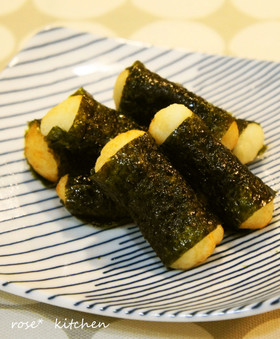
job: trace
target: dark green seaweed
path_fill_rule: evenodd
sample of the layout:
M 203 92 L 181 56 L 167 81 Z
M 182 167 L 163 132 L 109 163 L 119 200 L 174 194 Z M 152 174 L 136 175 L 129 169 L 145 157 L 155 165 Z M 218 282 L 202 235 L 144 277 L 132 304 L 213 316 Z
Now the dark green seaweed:
M 247 127 L 250 123 L 253 123 L 253 121 L 251 121 L 243 119 L 236 119 L 237 124 L 239 132 L 240 135 Z
M 89 176 L 83 175 L 73 176 L 69 175 L 65 188 L 65 200 L 63 203 L 67 210 L 73 215 L 82 220 L 100 227 L 111 226 L 117 226 L 129 223 L 131 220 L 126 210 L 110 198 L 106 196 L 95 182 L 91 180 Z
M 221 139 L 235 119 L 232 115 L 223 109 L 215 106 L 196 94 L 191 92 L 179 84 L 170 81 L 147 69 L 140 61 L 136 61 L 132 66 L 128 68 L 129 72 L 122 94 L 119 107 L 119 111 L 130 117 L 141 125 L 148 126 L 156 112 L 163 108 L 175 103 L 183 104 L 202 118 L 218 140 Z
M 72 154 L 77 155 L 78 153 L 82 157 L 90 159 L 92 167 L 102 148 L 110 139 L 115 137 L 118 134 L 132 129 L 139 128 L 139 126 L 129 118 L 119 113 L 115 110 L 107 107 L 101 104 L 93 98 L 91 94 L 81 88 L 71 95 L 83 95 L 79 110 L 69 131 L 67 132 L 58 127 L 53 128 L 46 137 L 49 147 L 55 151 L 60 152 L 67 149 Z
M 275 192 L 249 170 L 247 166 L 242 164 L 228 149 L 215 140 L 207 127 L 198 116 L 194 115 L 187 119 L 176 129 L 170 135 L 160 147 L 163 151 L 168 156 L 172 163 L 191 184 L 197 190 L 203 193 L 207 198 L 214 211 L 223 221 L 225 226 L 237 228 L 256 211 L 274 198 Z
M 103 146 L 112 138 L 118 134 L 134 128 L 138 128 L 138 125 L 125 116 L 99 103 L 86 91 L 82 87 L 71 95 L 83 95 L 78 113 L 69 131 L 67 132 L 56 126 L 49 133 L 46 138 L 49 146 L 60 160 L 59 165 L 59 176 L 69 173 L 69 177 L 66 189 L 66 200 L 64 204 L 67 210 L 73 215 L 92 224 L 100 226 L 106 226 L 121 225 L 130 221 L 128 214 L 102 192 L 96 183 L 90 181 L 88 176 Z
M 99 171 L 93 175 L 92 179 L 97 182 L 105 193 L 120 203 L 126 208 L 146 239 L 165 265 L 169 266 L 174 262 L 184 253 L 191 248 L 218 226 L 217 218 L 204 208 L 194 192 L 178 172 L 160 152 L 150 134 L 146 133 L 144 135 L 133 140 L 120 149 L 109 161 L 105 163 Z
M 66 190 L 66 201 L 63 203 L 70 213 L 86 221 L 99 226 L 116 225 L 120 225 L 126 223 L 130 220 L 127 213 L 120 209 L 118 204 L 107 198 L 97 185 L 89 181 L 88 176 L 103 146 L 112 138 L 123 132 L 139 126 L 123 115 L 99 103 L 86 91 L 82 87 L 71 95 L 83 95 L 79 111 L 70 130 L 67 132 L 57 126 L 53 127 L 49 133 L 45 138 L 57 161 L 59 178 L 66 174 L 70 174 Z M 36 120 L 35 122 L 40 126 L 40 120 Z
M 48 145 L 60 160 L 59 167 L 59 176 L 69 173 L 74 176 L 80 174 L 84 174 L 89 173 L 90 169 L 94 166 L 95 161 L 104 145 L 118 134 L 133 129 L 140 127 L 129 118 L 119 113 L 115 110 L 107 107 L 101 104 L 93 98 L 91 94 L 81 87 L 71 95 L 82 95 L 82 99 L 79 110 L 69 131 L 66 131 L 57 126 L 53 127 L 46 137 Z

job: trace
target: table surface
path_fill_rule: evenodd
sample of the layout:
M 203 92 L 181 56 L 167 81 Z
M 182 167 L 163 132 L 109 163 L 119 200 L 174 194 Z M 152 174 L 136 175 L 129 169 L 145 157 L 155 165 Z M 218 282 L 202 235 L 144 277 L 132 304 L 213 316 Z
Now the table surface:
M 2 47 L 0 55 L 0 70 L 4 69 L 11 59 L 34 34 L 47 26 L 64 26 L 105 36 L 114 36 L 146 42 L 162 46 L 223 55 L 246 57 L 280 62 L 280 0 L 171 0 L 113 0 L 107 1 L 83 0 L 10 0 L 1 3 L 0 12 L 0 43 Z M 72 338 L 204 338 L 247 338 L 280 338 L 280 310 L 238 319 L 213 322 L 179 323 L 161 323 L 127 320 L 88 314 L 60 308 L 0 292 L 0 331 L 3 338 Z M 182 30 L 187 34 L 177 34 Z M 73 322 L 80 326 L 73 327 Z M 85 322 L 90 326 L 86 329 Z

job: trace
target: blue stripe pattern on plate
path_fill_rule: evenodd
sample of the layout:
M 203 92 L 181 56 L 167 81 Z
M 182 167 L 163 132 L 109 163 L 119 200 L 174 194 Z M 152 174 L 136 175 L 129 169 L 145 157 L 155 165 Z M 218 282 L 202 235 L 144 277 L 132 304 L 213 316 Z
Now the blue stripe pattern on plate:
M 24 135 L 27 121 L 42 117 L 47 111 L 81 86 L 93 94 L 95 99 L 113 108 L 112 92 L 117 75 L 137 59 L 143 62 L 152 70 L 171 80 L 178 82 L 212 102 L 234 113 L 237 117 L 255 120 L 263 125 L 268 147 L 264 157 L 250 165 L 251 170 L 275 190 L 279 190 L 280 146 L 279 131 L 280 67 L 279 63 L 227 57 L 160 48 L 120 39 L 100 37 L 59 27 L 44 30 L 33 37 L 27 46 L 14 57 L 1 75 L 0 94 L 1 149 L 0 154 L 0 276 L 1 288 L 5 291 L 36 300 L 81 311 L 123 318 L 164 321 L 200 321 L 236 318 L 264 312 L 279 308 L 279 265 L 280 225 L 279 196 L 276 197 L 274 219 L 265 229 L 241 234 L 227 234 L 212 256 L 200 266 L 189 271 L 166 270 L 135 225 L 108 229 L 101 229 L 82 223 L 73 217 L 62 207 L 54 189 L 47 189 L 33 177 L 24 158 Z

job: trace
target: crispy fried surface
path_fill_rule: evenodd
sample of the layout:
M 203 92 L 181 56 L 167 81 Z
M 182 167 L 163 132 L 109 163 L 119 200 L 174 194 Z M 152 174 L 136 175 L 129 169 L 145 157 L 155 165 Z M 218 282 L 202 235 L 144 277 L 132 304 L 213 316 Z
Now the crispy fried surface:
M 55 183 L 58 179 L 58 162 L 53 153 L 49 148 L 47 143 L 44 138 L 40 130 L 39 121 L 35 121 L 31 123 L 29 128 L 25 136 L 25 146 L 24 151 L 28 162 L 35 171 L 40 175 L 46 179 Z

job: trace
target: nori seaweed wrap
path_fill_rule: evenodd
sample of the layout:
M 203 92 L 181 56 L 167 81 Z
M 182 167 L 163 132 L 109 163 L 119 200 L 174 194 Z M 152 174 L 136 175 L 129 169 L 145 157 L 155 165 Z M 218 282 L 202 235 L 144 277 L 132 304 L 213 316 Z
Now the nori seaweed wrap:
M 25 153 L 27 160 L 34 170 L 47 179 L 53 182 L 57 182 L 63 175 L 68 174 L 75 176 L 83 174 L 89 174 L 90 169 L 93 167 L 101 149 L 109 140 L 118 134 L 133 128 L 140 128 L 137 124 L 130 119 L 114 110 L 103 105 L 98 102 L 86 91 L 82 88 L 80 88 L 66 99 L 53 108 L 41 119 L 36 119 L 28 124 L 28 129 L 25 135 Z
M 124 131 L 134 128 L 138 125 L 125 116 L 99 103 L 87 92 L 82 88 L 49 111 L 43 118 L 30 122 L 25 137 L 25 156 L 31 168 L 43 178 L 53 183 L 60 182 L 60 189 L 62 184 L 59 179 L 67 174 L 72 184 L 66 187 L 66 198 L 63 205 L 74 215 L 93 224 L 103 226 L 109 224 L 113 225 L 123 224 L 130 220 L 127 213 L 119 209 L 118 204 L 107 198 L 96 184 L 89 181 L 88 176 L 102 148 L 111 138 Z
M 49 147 L 56 152 L 67 150 L 75 155 L 79 154 L 85 158 L 90 158 L 93 164 L 103 146 L 112 138 L 122 132 L 139 127 L 135 122 L 115 110 L 105 106 L 94 99 L 91 94 L 82 88 L 80 88 L 63 102 L 56 106 L 43 117 L 41 125 L 42 134 L 46 137 Z M 65 121 L 67 121 L 69 116 L 72 117 L 65 128 Z M 75 105 L 70 104 L 78 98 L 79 102 Z
M 50 182 L 56 183 L 59 179 L 61 177 L 66 174 L 70 174 L 73 176 L 84 173 L 88 173 L 96 160 L 85 156 L 85 153 L 72 150 L 62 147 L 62 144 L 52 148 L 52 144 L 48 142 L 46 137 L 44 137 L 40 130 L 41 121 L 40 119 L 36 119 L 28 123 L 28 128 L 25 134 L 25 145 L 24 152 L 28 163 L 36 175 L 39 175 L 41 180 L 45 179 Z
M 205 195 L 214 212 L 221 218 L 224 226 L 229 226 L 236 229 L 241 228 L 260 228 L 265 226 L 272 218 L 273 206 L 273 200 L 275 196 L 275 192 L 249 170 L 247 166 L 241 163 L 230 151 L 214 138 L 202 119 L 182 105 L 175 104 L 159 111 L 155 116 L 150 126 L 149 131 L 155 138 L 160 145 L 160 149 L 167 155 L 172 163 L 195 189 Z M 162 132 L 169 123 L 164 119 L 177 114 L 181 117 L 179 123 L 176 128 L 172 129 L 163 136 Z
M 117 226 L 126 224 L 132 221 L 128 213 L 121 205 L 114 201 L 106 195 L 104 193 L 100 188 L 88 175 L 77 175 L 79 176 L 64 175 L 60 180 L 56 188 L 58 195 L 61 199 L 61 201 L 67 210 L 74 216 L 86 222 L 100 227 L 111 226 Z
M 127 68 L 124 72 L 120 74 L 116 82 L 114 97 L 117 109 L 124 114 L 130 117 L 141 125 L 148 126 L 156 112 L 169 105 L 175 103 L 183 104 L 201 117 L 217 139 L 225 143 L 228 148 L 232 149 L 236 143 L 238 138 L 238 129 L 234 117 L 227 111 L 210 103 L 203 98 L 188 90 L 180 84 L 172 82 L 149 70 L 140 61 L 136 61 L 132 66 Z
M 163 154 L 159 152 L 154 140 L 148 133 L 134 130 L 121 134 L 107 144 L 103 149 L 95 165 L 95 173 L 92 177 L 100 186 L 105 193 L 120 203 L 129 212 L 131 217 L 164 264 L 173 268 L 186 269 L 198 264 L 210 255 L 223 236 L 223 230 L 215 216 L 204 207 L 193 190 L 173 167 Z

